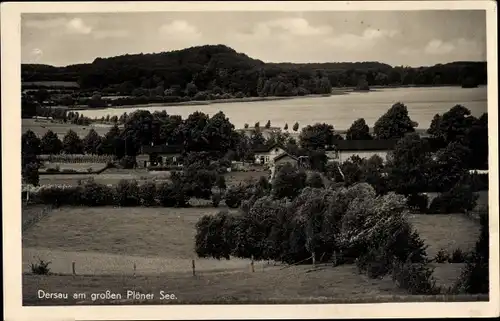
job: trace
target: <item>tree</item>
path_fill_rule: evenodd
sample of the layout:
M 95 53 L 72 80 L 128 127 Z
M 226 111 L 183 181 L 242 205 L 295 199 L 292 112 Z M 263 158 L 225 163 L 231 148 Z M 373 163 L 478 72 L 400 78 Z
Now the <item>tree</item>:
M 370 134 L 369 130 L 369 126 L 368 126 L 363 118 L 359 118 L 361 119 L 356 120 L 347 131 L 346 138 L 348 140 L 368 140 L 373 138 Z
M 431 156 L 428 142 L 420 138 L 418 134 L 413 133 L 406 136 L 397 143 L 394 151 L 389 156 L 389 160 L 387 164 L 388 180 L 391 187 L 398 193 L 407 195 L 425 192 L 429 185 L 430 177 Z
M 250 144 L 252 148 L 254 148 L 260 146 L 265 145 L 266 141 L 263 135 L 260 131 L 253 131 L 250 138 Z
M 474 157 L 471 157 L 468 167 L 476 169 L 488 169 L 488 154 L 489 148 L 488 139 L 488 115 L 489 114 L 485 113 L 480 116 L 480 118 L 474 121 L 472 125 L 467 134 L 468 147 L 470 148 L 471 152 Z
M 61 141 L 55 133 L 50 130 L 44 134 L 44 135 L 41 140 L 41 150 L 42 154 L 58 154 L 62 151 L 63 147 L 63 145 Z
M 457 142 L 450 142 L 445 148 L 438 151 L 435 156 L 435 160 L 432 162 L 431 175 L 431 185 L 435 191 L 442 192 L 449 190 L 454 186 L 461 181 L 463 181 L 468 173 L 467 166 L 472 155 L 470 149 Z
M 441 116 L 435 115 L 428 131 L 428 132 L 433 138 L 440 139 L 446 144 L 453 142 L 460 142 L 467 145 L 467 136 L 470 129 L 475 122 L 475 118 L 470 116 L 471 114 L 470 110 L 460 105 L 456 105 Z
M 220 193 L 221 192 L 227 188 L 225 177 L 224 175 L 220 175 L 216 177 L 218 178 L 217 179 L 215 184 L 219 189 Z
M 403 137 L 405 134 L 414 132 L 418 124 L 410 119 L 407 108 L 404 104 L 400 103 L 396 103 L 383 115 L 376 121 L 374 128 L 374 133 L 377 139 L 395 139 Z
M 97 132 L 93 129 L 92 128 L 83 140 L 83 147 L 86 154 L 98 154 L 98 148 L 102 141 L 102 139 Z
M 296 131 L 294 132 L 298 131 L 299 127 L 299 123 L 297 121 L 293 126 L 293 131 Z
M 218 112 L 209 119 L 206 123 L 205 127 L 203 128 L 202 139 L 207 141 L 208 144 L 207 149 L 209 151 L 215 156 L 219 158 L 226 154 L 229 150 L 234 148 L 233 141 L 233 137 L 234 127 L 226 116 L 223 112 Z
M 286 197 L 291 199 L 295 198 L 306 185 L 307 174 L 303 171 L 299 170 L 289 163 L 285 163 L 278 169 L 276 174 L 272 182 L 272 195 L 277 199 Z
M 327 146 L 331 146 L 336 138 L 338 139 L 338 135 L 335 134 L 333 126 L 324 123 L 322 124 L 318 123 L 314 125 L 309 125 L 303 128 L 301 133 L 299 137 L 300 144 L 302 148 L 311 149 L 323 149 Z
M 114 125 L 103 138 L 98 148 L 98 154 L 111 155 L 115 155 L 118 159 L 122 158 L 125 154 L 125 146 L 124 141 L 121 137 L 121 131 L 117 125 Z
M 284 130 L 287 131 L 288 129 L 288 123 L 286 123 L 284 127 Z
M 271 122 L 269 119 L 265 126 L 266 129 L 269 129 L 271 126 Z
M 36 135 L 33 131 L 29 130 L 22 135 L 22 153 L 26 154 L 35 155 L 39 155 L 41 151 L 41 141 Z
M 79 136 L 73 130 L 69 130 L 67 134 L 64 136 L 62 144 L 63 144 L 63 149 L 66 154 L 83 154 L 83 153 L 84 148 L 83 143 Z
M 323 180 L 320 173 L 316 172 L 312 172 L 307 178 L 306 185 L 313 188 L 324 188 Z
M 198 91 L 198 89 L 196 85 L 192 82 L 191 82 L 186 85 L 186 89 L 185 91 L 186 95 L 190 97 L 194 97 Z
M 245 129 L 248 129 L 249 128 L 249 124 L 247 123 L 245 123 L 244 126 Z
M 254 126 L 255 129 L 260 129 L 260 122 L 256 122 Z

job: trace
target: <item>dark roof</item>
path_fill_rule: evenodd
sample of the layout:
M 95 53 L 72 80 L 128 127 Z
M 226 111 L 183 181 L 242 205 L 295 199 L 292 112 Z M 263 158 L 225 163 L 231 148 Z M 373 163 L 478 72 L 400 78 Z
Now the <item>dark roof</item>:
M 274 161 L 276 161 L 284 157 L 288 157 L 287 156 L 297 161 L 298 161 L 298 158 L 293 155 L 290 154 L 286 152 L 283 153 L 279 155 L 274 158 Z
M 358 150 L 356 151 L 365 150 L 393 150 L 398 141 L 397 139 L 391 139 L 389 140 L 340 140 L 334 143 L 334 145 L 326 150 Z
M 254 153 L 258 153 L 269 152 L 273 149 L 275 148 L 279 148 L 284 149 L 281 145 L 277 144 L 273 144 L 275 145 L 267 146 L 265 145 L 257 146 L 253 148 L 252 149 Z
M 148 145 L 144 145 L 141 149 L 142 153 L 147 154 L 154 154 L 152 153 L 161 154 L 175 154 L 182 153 L 183 151 L 183 146 L 181 145 L 158 145 L 152 146 Z

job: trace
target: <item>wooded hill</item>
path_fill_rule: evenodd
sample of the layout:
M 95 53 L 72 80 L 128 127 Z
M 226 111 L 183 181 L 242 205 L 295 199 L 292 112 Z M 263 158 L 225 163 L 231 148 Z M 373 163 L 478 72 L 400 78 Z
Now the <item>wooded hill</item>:
M 58 67 L 36 64 L 21 64 L 22 82 L 51 81 L 77 81 L 83 91 L 97 90 L 104 93 L 114 93 L 127 95 L 142 96 L 138 89 L 148 91 L 150 96 L 152 89 L 156 95 L 185 96 L 193 96 L 200 92 L 219 94 L 239 94 L 243 96 L 284 96 L 329 93 L 329 87 L 340 87 L 402 85 L 462 85 L 469 88 L 486 83 L 487 73 L 486 62 L 455 62 L 427 67 L 395 67 L 377 62 L 308 63 L 303 64 L 287 63 L 267 63 L 251 58 L 224 45 L 208 45 L 161 53 L 125 55 L 107 58 L 97 58 L 91 63 Z

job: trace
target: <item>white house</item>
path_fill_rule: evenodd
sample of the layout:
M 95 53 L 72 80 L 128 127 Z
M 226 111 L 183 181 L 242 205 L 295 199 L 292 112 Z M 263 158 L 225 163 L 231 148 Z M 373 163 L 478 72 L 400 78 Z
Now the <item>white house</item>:
M 286 152 L 284 148 L 279 145 L 275 145 L 271 146 L 260 146 L 253 149 L 253 150 L 255 157 L 255 164 L 270 164 L 274 162 L 274 158 Z

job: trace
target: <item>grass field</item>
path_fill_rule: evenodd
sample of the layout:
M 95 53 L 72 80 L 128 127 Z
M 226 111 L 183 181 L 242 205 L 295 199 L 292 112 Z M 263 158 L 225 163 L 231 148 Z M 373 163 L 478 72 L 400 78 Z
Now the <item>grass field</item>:
M 254 274 L 247 271 L 231 273 L 204 274 L 195 276 L 175 273 L 155 276 L 139 276 L 135 278 L 128 276 L 49 276 L 23 275 L 23 305 L 102 304 L 137 304 L 236 303 L 240 304 L 259 303 L 359 303 L 382 302 L 465 301 L 487 301 L 489 296 L 453 296 L 445 295 L 431 296 L 409 295 L 395 286 L 390 278 L 378 279 L 370 279 L 364 275 L 358 274 L 355 267 L 350 265 L 335 267 L 321 267 L 314 269 L 304 266 L 293 267 L 285 269 L 272 268 L 256 269 Z M 41 300 L 36 297 L 36 293 L 39 289 L 56 292 L 63 289 L 71 295 L 76 292 L 88 294 L 86 299 L 52 300 Z M 123 300 L 113 302 L 107 301 L 91 301 L 90 294 L 103 292 L 107 290 L 121 294 Z M 133 290 L 143 293 L 153 293 L 154 299 L 146 301 L 125 299 L 127 290 Z M 176 296 L 174 300 L 160 300 L 161 290 Z
M 82 138 L 86 136 L 90 130 L 90 129 L 94 129 L 99 135 L 104 136 L 108 132 L 112 125 L 104 125 L 94 126 L 96 125 L 83 126 L 71 124 L 58 123 L 54 122 L 36 122 L 32 119 L 22 119 L 22 131 L 23 133 L 29 130 L 33 131 L 40 139 L 48 130 L 51 130 L 58 135 L 61 141 L 70 129 L 74 131 Z

